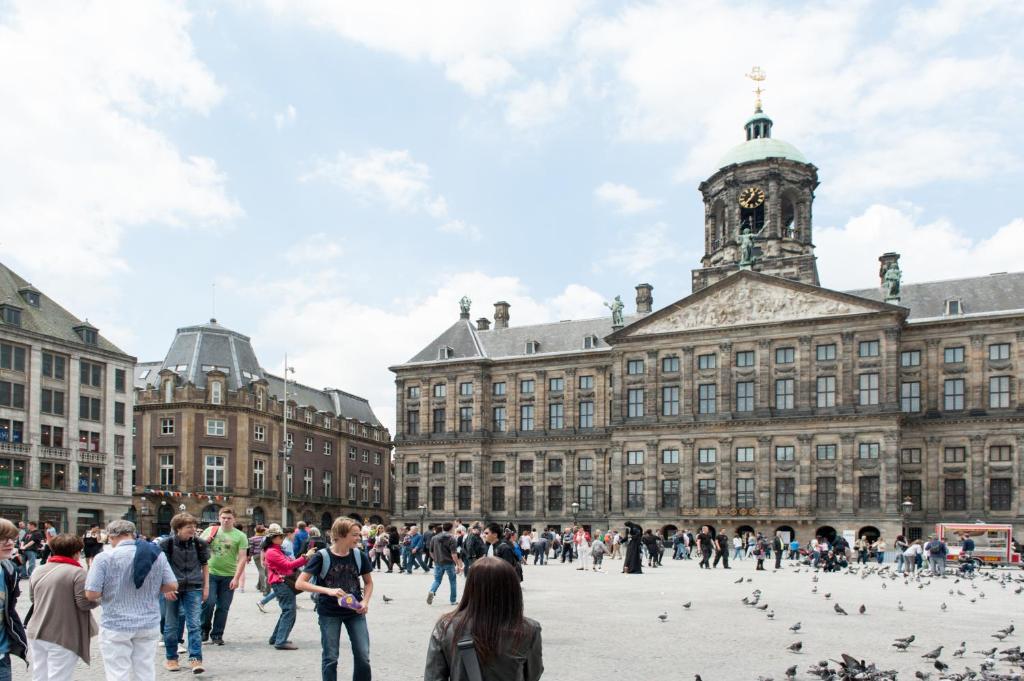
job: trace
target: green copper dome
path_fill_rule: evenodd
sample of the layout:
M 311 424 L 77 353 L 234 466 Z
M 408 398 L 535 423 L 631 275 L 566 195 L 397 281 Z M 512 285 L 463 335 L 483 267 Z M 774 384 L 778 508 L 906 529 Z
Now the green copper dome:
M 733 164 L 743 163 L 771 158 L 782 158 L 802 163 L 809 163 L 803 154 L 791 144 L 781 140 L 769 137 L 748 140 L 734 147 L 721 158 L 717 167 L 723 168 Z

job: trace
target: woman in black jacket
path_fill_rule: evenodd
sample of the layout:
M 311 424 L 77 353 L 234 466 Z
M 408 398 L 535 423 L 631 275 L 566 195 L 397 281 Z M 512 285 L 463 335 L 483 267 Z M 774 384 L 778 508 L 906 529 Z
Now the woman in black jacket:
M 496 557 L 487 557 L 477 560 L 466 580 L 463 596 L 456 610 L 441 617 L 430 638 L 423 681 L 538 681 L 543 673 L 541 631 L 539 623 L 523 616 L 523 599 L 518 577 L 510 564 Z
M 0 621 L 0 625 L 5 627 L 8 650 L 0 656 L 0 681 L 9 681 L 11 677 L 11 662 L 10 655 L 14 655 L 25 661 L 27 642 L 25 631 L 16 608 L 17 600 L 20 594 L 18 570 L 11 559 L 15 549 L 15 545 L 18 535 L 18 528 L 9 520 L 0 518 L 0 577 L 3 581 L 2 597 L 0 604 L 4 611 Z

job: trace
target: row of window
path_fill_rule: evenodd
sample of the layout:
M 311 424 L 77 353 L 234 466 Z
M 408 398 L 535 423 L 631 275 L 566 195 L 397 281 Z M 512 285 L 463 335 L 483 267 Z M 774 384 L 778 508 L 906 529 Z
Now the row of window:
M 206 425 L 206 435 L 213 437 L 226 437 L 226 419 L 207 418 L 205 421 Z M 162 417 L 160 423 L 160 436 L 173 436 L 175 432 L 175 419 L 171 417 Z M 266 426 L 259 424 L 254 424 L 253 437 L 254 441 L 262 442 L 266 441 Z M 310 436 L 304 436 L 304 452 L 314 452 L 314 438 Z M 322 446 L 322 454 L 329 456 L 333 454 L 333 441 L 323 441 Z M 287 432 L 287 444 L 290 451 L 294 446 L 294 432 Z M 358 449 L 354 447 L 349 447 L 349 459 L 355 461 L 358 457 Z M 380 452 L 373 452 L 373 461 L 376 466 L 381 464 L 382 456 Z M 370 451 L 363 449 L 362 454 L 362 461 L 368 464 L 370 457 Z
M 0 488 L 26 488 L 28 481 L 28 461 L 15 458 L 0 458 Z M 40 490 L 68 491 L 67 463 L 40 462 Z M 78 465 L 78 484 L 72 491 L 99 494 L 103 493 L 104 468 L 100 466 Z M 117 469 L 115 473 L 115 487 L 114 494 L 122 494 L 124 485 L 124 471 Z
M 961 378 L 945 379 L 943 383 L 943 411 L 957 411 L 965 409 L 966 380 Z M 993 376 L 989 378 L 988 403 L 989 408 L 1009 408 L 1011 404 L 1011 376 Z M 913 413 L 921 411 L 921 382 L 902 382 L 900 388 L 901 411 L 908 413 Z
M 536 389 L 535 379 L 524 379 L 519 381 L 519 394 L 534 394 Z M 564 392 L 564 377 L 553 377 L 548 380 L 548 392 Z M 578 377 L 578 387 L 583 390 L 592 390 L 594 385 L 594 375 L 583 375 Z M 463 397 L 474 395 L 474 385 L 471 381 L 458 383 L 459 395 Z M 447 383 L 438 383 L 433 386 L 433 398 L 443 398 L 447 396 Z M 506 382 L 492 382 L 492 395 L 497 396 L 507 395 Z M 411 400 L 419 400 L 421 395 L 421 388 L 417 386 L 412 386 L 407 389 L 407 397 Z
M 577 460 L 577 470 L 585 472 L 594 470 L 594 457 L 582 457 Z M 552 458 L 547 460 L 547 471 L 551 473 L 558 473 L 563 471 L 563 460 L 559 458 Z M 519 464 L 519 473 L 530 474 L 534 472 L 534 459 L 520 459 Z M 506 474 L 506 461 L 495 459 L 490 462 L 492 474 Z M 432 461 L 431 466 L 431 474 L 446 474 L 446 461 Z M 457 464 L 459 473 L 473 473 L 473 462 L 469 460 L 459 460 Z M 407 475 L 418 475 L 420 471 L 418 461 L 406 461 L 405 470 Z
M 1011 510 L 1012 498 L 1012 478 L 994 478 L 989 481 L 989 510 Z M 968 501 L 966 481 L 962 479 L 945 479 L 944 483 L 943 506 L 944 510 L 966 510 Z M 815 480 L 814 503 L 816 509 L 834 509 L 838 507 L 837 479 L 833 477 L 819 477 Z M 871 509 L 880 507 L 880 479 L 876 476 L 865 476 L 858 479 L 857 508 Z M 794 508 L 796 504 L 796 478 L 775 478 L 774 508 Z M 751 478 L 737 478 L 735 482 L 735 494 L 732 504 L 738 508 L 754 508 L 756 503 L 755 480 Z M 697 479 L 697 506 L 701 508 L 717 508 L 719 504 L 717 479 Z M 663 509 L 677 509 L 680 505 L 680 480 L 662 480 L 659 507 Z M 626 507 L 630 509 L 644 509 L 645 503 L 644 480 L 628 480 L 626 490 Z M 901 485 L 902 497 L 910 497 L 914 509 L 922 509 L 921 480 L 904 480 Z M 565 506 L 564 488 L 559 485 L 547 486 L 547 511 L 563 511 Z M 517 511 L 535 511 L 535 487 L 530 485 L 519 486 Z M 577 489 L 577 502 L 581 511 L 594 510 L 594 485 L 579 485 Z M 457 488 L 456 511 L 472 510 L 472 486 L 462 485 Z M 506 511 L 506 487 L 492 485 L 490 511 Z M 432 486 L 430 508 L 436 511 L 445 511 L 446 486 Z M 419 487 L 411 486 L 406 488 L 405 500 L 407 509 L 414 509 L 420 506 Z

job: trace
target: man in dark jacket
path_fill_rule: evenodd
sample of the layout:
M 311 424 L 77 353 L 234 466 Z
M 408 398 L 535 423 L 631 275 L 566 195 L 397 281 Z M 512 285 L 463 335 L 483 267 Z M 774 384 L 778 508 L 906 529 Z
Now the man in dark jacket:
M 497 523 L 490 523 L 484 529 L 481 536 L 486 545 L 485 556 L 494 556 L 502 559 L 509 563 L 516 571 L 521 582 L 522 580 L 522 568 L 521 563 L 516 555 L 515 550 L 508 538 L 509 533 L 506 533 L 506 537 L 502 540 L 502 531 L 501 526 Z
M 772 545 L 772 549 L 775 560 L 774 569 L 781 569 L 781 563 L 784 544 L 781 531 L 776 531 Z
M 720 559 L 724 569 L 730 569 L 728 563 L 728 559 L 730 547 L 730 540 L 727 533 L 723 531 L 718 533 L 714 541 L 714 548 L 715 554 L 713 567 L 717 568 Z
M 707 526 L 702 526 L 701 530 L 697 537 L 697 544 L 701 553 L 701 560 L 699 566 L 702 568 L 710 569 L 709 563 L 711 558 L 713 539 L 710 533 L 710 528 Z
M 24 661 L 26 657 L 27 638 L 16 608 L 17 600 L 20 594 L 18 570 L 11 559 L 15 549 L 15 542 L 18 536 L 18 528 L 9 520 L 0 518 L 0 577 L 2 588 L 0 592 L 0 627 L 3 627 L 3 637 L 6 649 L 0 652 L 0 678 L 11 679 L 11 664 L 10 655 L 15 655 Z
M 177 580 L 177 601 L 166 600 L 163 634 L 166 655 L 165 668 L 169 671 L 179 671 L 178 645 L 187 624 L 189 661 L 192 673 L 199 673 L 195 669 L 203 669 L 201 617 L 202 602 L 208 598 L 209 584 L 209 548 L 207 542 L 196 536 L 198 520 L 189 513 L 179 513 L 171 519 L 172 534 L 160 543 L 160 548 L 164 552 Z
M 481 523 L 477 522 L 472 524 L 463 541 L 464 565 L 464 575 L 468 577 L 468 573 L 473 562 L 484 556 L 486 548 L 485 544 L 481 536 L 482 528 Z

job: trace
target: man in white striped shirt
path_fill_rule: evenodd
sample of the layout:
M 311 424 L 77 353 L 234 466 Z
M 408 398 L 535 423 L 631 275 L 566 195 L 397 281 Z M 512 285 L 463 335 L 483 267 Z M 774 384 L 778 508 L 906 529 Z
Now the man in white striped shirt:
M 86 579 L 86 598 L 102 601 L 101 636 L 101 649 L 107 681 L 153 681 L 155 677 L 154 643 L 160 639 L 160 618 L 159 595 L 161 591 L 168 600 L 175 600 L 177 591 L 176 578 L 163 552 L 140 541 L 140 547 L 136 544 L 134 524 L 126 520 L 115 520 L 108 525 L 107 532 L 112 549 L 99 554 L 94 561 Z M 151 565 L 145 560 L 136 561 L 137 553 L 140 559 L 155 549 Z M 135 572 L 139 573 L 140 585 L 136 587 Z

